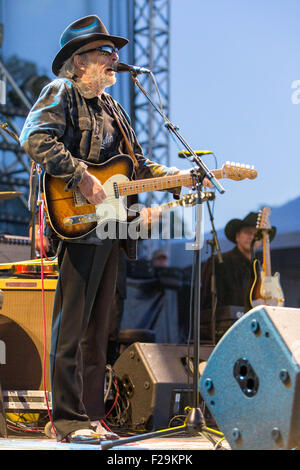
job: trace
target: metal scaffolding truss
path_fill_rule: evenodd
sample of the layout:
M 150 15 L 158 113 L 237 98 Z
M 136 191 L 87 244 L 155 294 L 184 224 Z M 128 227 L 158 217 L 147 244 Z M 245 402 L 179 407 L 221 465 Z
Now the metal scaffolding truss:
M 0 106 L 0 134 L 2 138 L 0 142 L 0 191 L 16 191 L 22 194 L 17 199 L 13 199 L 10 201 L 2 201 L 0 220 L 2 231 L 17 233 L 22 233 L 22 226 L 26 228 L 29 220 L 28 201 L 30 166 L 30 159 L 21 148 L 18 142 L 18 137 L 21 127 L 28 112 L 32 104 L 24 94 L 2 62 L 0 60 L 0 94 L 3 100 Z M 7 83 L 11 88 L 20 101 L 20 105 L 16 106 L 7 105 L 5 97 Z
M 134 40 L 133 63 L 148 68 L 154 73 L 164 112 L 168 117 L 169 109 L 169 27 L 170 9 L 168 0 L 134 0 L 134 10 L 132 28 Z M 134 127 L 140 143 L 146 155 L 158 163 L 169 166 L 169 134 L 160 115 L 136 86 L 132 84 L 132 118 Z M 141 84 L 153 101 L 159 104 L 158 94 L 154 82 L 149 75 L 145 74 L 138 77 Z M 169 197 L 167 192 L 147 193 L 145 204 L 149 206 L 156 202 L 161 203 Z
M 154 101 L 158 100 L 157 88 L 159 90 L 164 113 L 168 115 L 169 109 L 169 0 L 129 0 L 125 1 L 109 0 L 110 27 L 115 33 L 128 34 L 130 41 L 125 61 L 149 68 L 153 72 L 156 82 L 156 88 L 154 81 L 147 75 L 139 75 L 138 78 L 142 86 Z M 17 107 L 0 104 L 0 191 L 6 190 L 22 191 L 22 196 L 16 200 L 3 205 L 0 215 L 0 226 L 2 231 L 13 230 L 12 225 L 16 222 L 16 227 L 27 226 L 29 215 L 27 204 L 30 169 L 30 159 L 1 126 L 4 122 L 18 136 L 26 116 L 32 104 L 23 93 L 7 70 L 2 62 L 0 62 L 0 101 L 1 103 L 1 93 L 7 84 L 18 95 L 21 105 Z M 118 80 L 119 84 L 116 98 L 128 103 L 133 126 L 146 156 L 164 165 L 169 165 L 169 135 L 162 118 L 157 112 L 138 88 L 132 83 L 128 74 L 121 74 Z M 145 194 L 139 199 L 148 206 L 155 203 L 161 203 L 167 200 L 169 193 L 163 192 Z M 118 9 L 118 15 L 114 14 L 116 10 L 114 6 Z M 120 21 L 120 15 L 124 20 Z M 130 91 L 128 94 L 128 84 Z

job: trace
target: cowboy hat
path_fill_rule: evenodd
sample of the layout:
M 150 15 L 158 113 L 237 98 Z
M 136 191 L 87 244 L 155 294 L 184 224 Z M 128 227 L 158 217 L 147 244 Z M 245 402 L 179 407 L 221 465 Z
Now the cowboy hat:
M 257 225 L 258 213 L 256 212 L 251 212 L 243 219 L 233 219 L 228 222 L 225 227 L 224 231 L 226 236 L 231 242 L 236 243 L 236 235 L 242 228 L 247 227 L 256 227 Z M 270 230 L 270 240 L 271 242 L 274 238 L 276 233 L 276 227 L 272 226 Z
M 52 70 L 55 75 L 58 75 L 61 68 L 64 62 L 71 57 L 73 53 L 74 53 L 83 46 L 93 41 L 98 40 L 106 39 L 110 41 L 119 49 L 120 49 L 128 43 L 128 39 L 122 37 L 110 35 L 106 28 L 98 16 L 94 15 L 90 15 L 82 18 L 70 24 L 63 32 L 60 39 L 60 49 L 53 61 L 52 66 Z

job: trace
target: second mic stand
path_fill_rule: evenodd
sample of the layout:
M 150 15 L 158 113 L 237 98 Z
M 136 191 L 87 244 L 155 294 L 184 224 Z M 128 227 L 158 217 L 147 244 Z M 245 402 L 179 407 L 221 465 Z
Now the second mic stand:
M 217 297 L 216 269 L 215 268 L 216 264 L 215 255 L 215 249 L 216 249 L 218 261 L 219 263 L 223 263 L 223 261 L 217 235 L 214 224 L 214 220 L 210 205 L 207 201 L 207 205 L 211 223 L 212 228 L 211 232 L 212 236 L 212 240 L 208 240 L 207 243 L 211 248 L 211 261 L 212 265 L 211 272 L 211 303 L 212 307 L 211 316 L 211 328 L 212 344 L 215 345 L 216 343 L 216 319 Z

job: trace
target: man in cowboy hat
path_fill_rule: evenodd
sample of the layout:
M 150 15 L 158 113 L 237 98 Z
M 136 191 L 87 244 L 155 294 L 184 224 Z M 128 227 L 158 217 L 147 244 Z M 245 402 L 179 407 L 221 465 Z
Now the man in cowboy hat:
M 89 204 L 100 205 L 106 198 L 106 192 L 100 181 L 88 171 L 88 163 L 101 163 L 119 154 L 131 154 L 136 161 L 135 178 L 151 178 L 180 172 L 177 168 L 169 168 L 150 161 L 144 156 L 124 109 L 104 91 L 117 81 L 113 67 L 118 60 L 118 51 L 128 43 L 127 39 L 109 34 L 101 20 L 94 14 L 75 21 L 67 27 L 60 38 L 60 49 L 53 61 L 52 69 L 57 78 L 43 89 L 27 118 L 20 137 L 21 145 L 33 160 L 42 166 L 45 172 L 64 181 L 66 192 L 78 188 Z M 112 238 L 100 239 L 94 231 L 85 237 L 77 240 L 59 240 L 58 259 L 60 270 L 53 309 L 50 362 L 52 397 L 52 415 L 55 432 L 58 440 L 93 443 L 118 437 L 101 426 L 105 417 L 104 400 L 104 385 L 107 343 L 109 330 L 109 314 L 115 289 L 120 241 Z M 128 256 L 135 257 L 136 251 L 135 240 L 125 240 Z M 179 187 L 172 192 L 181 192 Z
M 212 263 L 215 263 L 216 290 L 217 296 L 217 306 L 222 306 L 233 305 L 243 307 L 247 307 L 247 298 L 253 257 L 261 242 L 256 240 L 257 228 L 256 228 L 258 213 L 251 212 L 243 219 L 232 219 L 226 225 L 224 231 L 226 236 L 236 247 L 222 255 L 222 264 L 215 259 L 211 258 L 203 265 L 201 299 L 201 305 L 204 310 L 212 307 L 211 279 L 212 275 Z M 273 226 L 270 235 L 270 242 L 274 237 L 277 229 Z

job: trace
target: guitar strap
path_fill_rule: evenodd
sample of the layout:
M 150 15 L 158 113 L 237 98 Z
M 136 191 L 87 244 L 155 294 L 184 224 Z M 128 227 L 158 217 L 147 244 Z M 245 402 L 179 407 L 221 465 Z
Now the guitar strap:
M 123 136 L 128 152 L 134 163 L 136 169 L 139 167 L 138 162 L 135 156 L 131 145 L 120 122 L 120 121 L 116 112 L 113 108 L 114 107 L 110 107 L 110 108 L 117 123 Z

